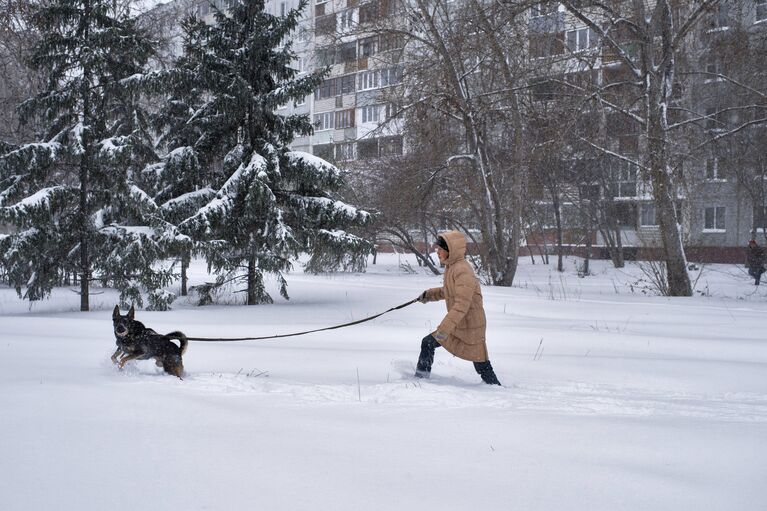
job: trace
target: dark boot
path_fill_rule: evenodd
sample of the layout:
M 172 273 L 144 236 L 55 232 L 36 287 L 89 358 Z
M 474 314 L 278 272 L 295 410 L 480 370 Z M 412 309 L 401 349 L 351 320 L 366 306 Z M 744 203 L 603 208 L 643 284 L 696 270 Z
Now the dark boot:
M 482 381 L 487 384 L 501 385 L 495 374 L 493 369 L 489 360 L 484 362 L 474 362 L 474 367 L 476 371 L 481 377 Z
M 415 377 L 420 378 L 429 378 L 434 357 L 435 349 L 440 346 L 434 337 L 430 334 L 422 339 L 421 349 L 416 370 Z

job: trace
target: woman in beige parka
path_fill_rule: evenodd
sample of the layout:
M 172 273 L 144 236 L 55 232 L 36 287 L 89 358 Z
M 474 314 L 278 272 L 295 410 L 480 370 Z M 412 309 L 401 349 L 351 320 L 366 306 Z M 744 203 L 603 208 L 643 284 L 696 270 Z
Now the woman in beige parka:
M 435 349 L 441 346 L 455 356 L 473 362 L 475 369 L 485 383 L 500 385 L 489 360 L 485 339 L 486 323 L 480 284 L 471 266 L 465 259 L 466 249 L 466 238 L 458 231 L 449 231 L 441 234 L 437 239 L 437 254 L 445 270 L 443 286 L 424 291 L 418 299 L 423 303 L 440 300 L 446 300 L 447 313 L 435 331 L 423 339 L 415 376 L 421 378 L 429 378 L 434 356 Z

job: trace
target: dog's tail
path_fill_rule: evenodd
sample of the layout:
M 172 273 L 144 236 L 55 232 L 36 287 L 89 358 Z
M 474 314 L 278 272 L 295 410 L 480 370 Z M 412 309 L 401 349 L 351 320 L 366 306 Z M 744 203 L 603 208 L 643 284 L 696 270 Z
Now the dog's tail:
M 175 331 L 169 333 L 164 336 L 171 339 L 177 339 L 180 344 L 180 354 L 183 355 L 186 350 L 188 345 L 188 341 L 186 335 L 179 331 Z

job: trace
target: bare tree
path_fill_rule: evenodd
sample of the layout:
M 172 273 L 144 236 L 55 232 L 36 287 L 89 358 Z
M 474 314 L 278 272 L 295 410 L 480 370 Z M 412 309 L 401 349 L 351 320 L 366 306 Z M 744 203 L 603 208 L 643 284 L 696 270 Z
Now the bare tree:
M 524 87 L 518 86 L 527 78 L 521 76 L 513 62 L 520 57 L 508 49 L 518 47 L 512 40 L 522 35 L 510 23 L 520 23 L 519 12 L 499 3 L 491 4 L 472 2 L 461 4 L 440 0 L 433 2 L 417 0 L 401 7 L 410 27 L 402 35 L 407 38 L 402 105 L 408 117 L 430 112 L 426 118 L 452 126 L 458 134 L 453 147 L 442 145 L 444 158 L 435 168 L 435 180 L 453 185 L 451 201 L 457 211 L 462 206 L 474 219 L 473 223 L 481 234 L 481 257 L 489 282 L 496 285 L 511 285 L 516 271 L 519 245 L 521 239 L 522 185 L 526 169 L 525 143 L 526 127 L 523 118 Z
M 639 0 L 605 4 L 597 2 L 585 3 L 563 0 L 563 4 L 569 13 L 583 23 L 599 37 L 604 51 L 619 61 L 627 72 L 628 80 L 621 83 L 635 91 L 633 104 L 615 104 L 599 93 L 595 98 L 603 105 L 630 118 L 642 127 L 644 146 L 640 161 L 636 162 L 652 186 L 652 194 L 656 209 L 664 258 L 667 267 L 668 293 L 673 296 L 691 296 L 692 290 L 676 205 L 680 178 L 673 153 L 673 125 L 668 116 L 673 104 L 678 67 L 678 58 L 694 29 L 708 11 L 716 6 L 719 0 L 705 0 L 695 3 L 676 5 L 669 0 L 660 0 L 652 4 Z M 607 152 L 610 148 L 600 148 Z
M 0 75 L 4 76 L 0 84 L 0 143 L 15 145 L 31 139 L 33 128 L 21 125 L 17 111 L 18 105 L 38 91 L 40 76 L 26 65 L 30 52 L 38 36 L 30 24 L 31 13 L 35 3 L 27 0 L 0 0 Z

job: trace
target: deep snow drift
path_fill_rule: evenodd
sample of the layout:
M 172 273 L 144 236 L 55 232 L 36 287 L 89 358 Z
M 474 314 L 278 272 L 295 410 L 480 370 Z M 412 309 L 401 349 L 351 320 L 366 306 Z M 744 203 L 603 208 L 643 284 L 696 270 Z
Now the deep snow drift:
M 150 361 L 129 364 L 121 373 L 109 362 L 114 346 L 110 317 L 117 295 L 111 290 L 92 296 L 93 312 L 76 312 L 80 297 L 64 288 L 50 300 L 30 305 L 4 287 L 0 293 L 0 510 L 158 510 L 163 509 L 366 510 L 418 509 L 461 510 L 758 510 L 767 503 L 767 286 L 756 289 L 742 268 L 717 264 L 703 267 L 694 298 L 673 299 L 644 295 L 637 266 L 618 271 L 598 261 L 594 276 L 579 278 L 572 258 L 564 275 L 524 259 L 513 288 L 484 287 L 490 354 L 503 388 L 482 385 L 470 364 L 438 350 L 431 381 L 411 379 L 421 339 L 442 319 L 444 303 L 417 304 L 356 327 L 286 339 L 233 343 L 192 342 L 184 360 L 187 376 L 183 381 L 161 373 Z M 136 318 L 160 332 L 181 329 L 191 336 L 251 336 L 288 333 L 356 320 L 410 300 L 442 280 L 418 269 L 413 258 L 383 254 L 365 274 L 306 275 L 297 270 L 288 277 L 291 300 L 263 306 L 220 305 L 198 308 L 179 298 L 170 312 L 138 312 Z M 204 264 L 197 264 L 195 281 L 205 280 Z

